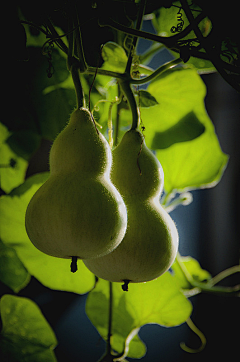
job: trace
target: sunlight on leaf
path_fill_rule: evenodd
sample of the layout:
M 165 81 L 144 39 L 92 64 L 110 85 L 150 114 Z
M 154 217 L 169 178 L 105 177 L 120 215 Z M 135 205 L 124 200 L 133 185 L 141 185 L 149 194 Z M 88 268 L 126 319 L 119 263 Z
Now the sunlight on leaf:
M 121 46 L 116 43 L 112 42 L 108 42 L 103 46 L 102 51 L 102 57 L 104 61 L 104 68 L 109 70 L 116 71 L 122 73 L 126 70 L 125 69 L 127 61 L 127 56 L 124 50 Z
M 149 323 L 153 323 L 168 327 L 176 326 L 184 323 L 191 313 L 192 307 L 190 303 L 179 290 L 179 286 L 174 277 L 168 272 L 157 279 L 146 283 L 130 284 L 128 292 L 123 292 L 120 283 L 113 283 L 113 305 L 112 346 L 117 352 L 121 353 L 124 349 L 125 340 L 131 332 L 144 325 Z M 107 339 L 108 317 L 109 289 L 109 282 L 100 279 L 95 289 L 88 296 L 86 307 L 86 313 L 93 324 L 104 339 Z M 134 343 L 130 343 L 128 357 L 139 358 L 145 354 L 145 346 L 138 336 L 134 336 Z
M 43 183 L 49 178 L 49 173 L 41 173 L 33 176 L 7 196 L 3 196 L 0 200 L 0 212 L 1 216 L 0 223 L 2 241 L 8 246 L 14 248 L 18 256 L 31 275 L 38 279 L 44 285 L 52 289 L 68 291 L 82 294 L 87 292 L 93 288 L 95 280 L 93 275 L 85 266 L 82 261 L 78 260 L 78 272 L 74 274 L 70 272 L 70 259 L 54 258 L 43 253 L 36 249 L 30 241 L 25 230 L 25 214 L 27 206 L 32 196 Z
M 182 262 L 187 271 L 191 277 L 195 280 L 199 282 L 207 281 L 207 280 L 211 279 L 211 274 L 206 270 L 202 269 L 198 261 L 195 259 L 189 256 L 185 257 L 181 256 L 180 258 L 180 262 Z M 189 289 L 190 285 L 186 279 L 180 267 L 176 261 L 175 261 L 171 267 L 173 271 L 175 277 L 178 282 L 180 287 L 183 289 Z
M 146 142 L 149 147 L 156 150 L 156 154 L 163 168 L 165 179 L 164 187 L 167 194 L 175 190 L 182 191 L 188 189 L 194 189 L 214 186 L 219 182 L 228 162 L 228 156 L 222 152 L 213 124 L 207 114 L 204 103 L 204 98 L 206 94 L 206 87 L 198 74 L 193 70 L 178 70 L 167 72 L 153 83 L 149 85 L 148 89 L 156 98 L 160 105 L 146 109 L 141 109 L 142 122 L 145 127 Z M 166 147 L 162 147 L 158 138 L 164 131 L 168 135 Z M 187 132 L 191 130 L 190 134 L 186 133 L 185 126 L 187 126 Z M 173 132 L 175 126 L 179 132 Z M 196 138 L 191 139 L 195 132 Z
M 21 362 L 25 361 L 32 362 L 39 362 L 43 361 L 48 362 L 54 362 L 56 359 L 53 350 L 57 344 L 57 341 L 53 331 L 47 321 L 46 321 L 39 308 L 34 302 L 26 298 L 5 294 L 0 301 L 0 309 L 2 324 L 2 329 L 0 333 L 0 356 L 2 356 L 3 360 L 12 361 L 17 361 Z

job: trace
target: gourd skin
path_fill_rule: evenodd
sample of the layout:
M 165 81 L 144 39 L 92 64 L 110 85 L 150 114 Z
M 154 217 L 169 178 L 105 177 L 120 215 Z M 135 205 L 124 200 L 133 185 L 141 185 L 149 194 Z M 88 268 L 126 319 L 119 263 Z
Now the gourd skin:
M 128 225 L 127 230 L 122 242 L 114 251 L 107 255 L 102 257 L 83 261 L 90 271 L 99 277 L 114 282 L 144 282 L 152 280 L 158 277 L 169 269 L 173 262 L 176 256 L 178 247 L 178 233 L 175 225 L 172 219 L 160 204 L 159 200 L 163 187 L 163 172 L 160 163 L 147 147 L 140 132 L 136 130 L 130 130 L 124 135 L 122 140 L 118 147 L 113 151 L 113 165 L 111 175 L 111 179 L 120 192 L 127 207 L 128 217 Z
M 50 177 L 39 189 L 32 198 L 27 208 L 25 220 L 26 230 L 31 241 L 40 251 L 55 257 L 68 258 L 75 256 L 79 258 L 89 258 L 101 256 L 111 252 L 122 241 L 127 225 L 127 214 L 125 205 L 120 194 L 110 180 L 110 173 L 112 158 L 109 146 L 104 137 L 96 129 L 89 111 L 82 108 L 77 110 L 71 115 L 69 123 L 66 127 L 58 136 L 54 142 L 50 154 Z

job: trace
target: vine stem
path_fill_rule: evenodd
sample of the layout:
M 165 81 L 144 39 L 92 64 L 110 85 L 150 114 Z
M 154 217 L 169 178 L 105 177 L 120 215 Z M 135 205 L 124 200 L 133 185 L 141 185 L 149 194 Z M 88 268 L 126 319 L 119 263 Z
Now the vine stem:
M 181 58 L 176 58 L 178 59 L 173 59 L 173 60 L 168 62 L 161 66 L 157 69 L 150 75 L 144 78 L 140 79 L 132 79 L 131 78 L 130 83 L 137 85 L 141 85 L 147 83 L 151 81 L 161 74 L 169 69 L 170 69 L 183 62 Z
M 83 90 L 80 79 L 80 69 L 84 69 L 85 61 L 82 45 L 80 31 L 78 22 L 78 18 L 76 21 L 78 25 L 75 29 L 74 31 L 69 32 L 68 41 L 69 41 L 68 54 L 67 62 L 67 66 L 71 73 L 75 89 L 76 95 L 77 108 L 85 107 L 86 106 L 84 93 Z M 77 53 L 78 51 L 79 62 L 74 56 L 74 49 L 76 43 Z M 69 29 L 72 24 L 73 23 L 69 24 Z
M 111 345 L 112 327 L 112 323 L 113 305 L 113 291 L 112 282 L 109 282 L 109 307 L 108 324 L 108 332 L 107 343 L 106 354 L 110 356 L 111 354 Z
M 134 29 L 138 30 L 140 29 L 142 24 L 143 18 L 145 12 L 146 2 L 148 1 L 144 0 L 141 0 L 136 23 L 136 28 Z M 132 53 L 137 44 L 138 37 L 136 36 L 135 36 L 132 41 L 131 48 L 130 46 L 130 51 L 126 67 L 125 72 L 125 73 L 130 74 L 132 62 Z
M 84 72 L 87 68 L 87 64 L 85 58 L 82 41 L 81 31 L 79 19 L 77 9 L 76 10 L 76 16 L 75 20 L 76 30 L 75 35 L 76 33 L 76 43 L 77 53 L 79 60 L 80 67 L 79 67 L 81 72 Z
M 133 130 L 138 128 L 140 121 L 139 113 L 135 97 L 131 88 L 130 81 L 130 79 L 125 79 L 127 80 L 119 80 L 119 83 L 122 90 L 125 96 L 126 97 L 131 110 L 132 116 L 132 125 L 131 129 Z
M 84 94 L 80 79 L 80 75 L 78 69 L 78 67 L 74 64 L 73 64 L 70 69 L 74 85 L 76 93 L 77 108 L 80 109 L 78 108 L 86 107 Z
M 188 282 L 190 285 L 191 289 L 192 288 L 189 292 L 185 293 L 190 295 L 188 296 L 192 296 L 198 294 L 202 292 L 206 293 L 211 294 L 226 296 L 233 296 L 240 297 L 240 284 L 232 287 L 217 286 L 213 285 L 212 280 L 212 278 L 210 281 L 206 282 L 199 282 L 194 279 L 190 274 L 181 259 L 181 254 L 180 256 L 179 252 L 176 258 L 176 262 L 181 270 L 185 278 Z M 223 279 L 221 276 L 221 279 L 217 277 L 217 282 L 218 282 Z M 231 275 L 228 273 L 226 273 L 226 277 L 227 276 Z M 240 270 L 236 271 L 234 268 L 234 272 L 236 272 Z M 214 284 L 216 284 L 216 281 L 214 281 Z M 224 278 L 224 276 L 223 272 L 222 272 Z
M 117 104 L 116 119 L 115 123 L 115 127 L 114 144 L 112 145 L 117 146 L 118 142 L 119 134 L 120 118 L 120 112 L 121 108 L 122 96 L 120 95 L 121 91 L 119 84 L 118 85 L 118 97 L 120 101 Z
M 201 344 L 199 348 L 195 349 L 188 347 L 184 342 L 180 343 L 180 347 L 185 351 L 189 353 L 198 353 L 202 351 L 205 347 L 207 340 L 206 342 L 206 338 L 204 335 L 197 327 L 189 317 L 186 321 L 186 323 L 193 332 L 199 337 Z

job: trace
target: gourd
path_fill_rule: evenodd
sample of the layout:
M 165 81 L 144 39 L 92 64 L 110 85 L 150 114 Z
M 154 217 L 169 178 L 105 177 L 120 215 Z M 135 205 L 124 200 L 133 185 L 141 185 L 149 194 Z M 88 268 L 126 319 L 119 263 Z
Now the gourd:
M 158 277 L 169 269 L 175 259 L 178 247 L 178 233 L 175 224 L 169 215 L 161 205 L 159 201 L 161 193 L 163 189 L 163 170 L 158 160 L 147 147 L 141 133 L 137 130 L 133 129 L 125 133 L 120 143 L 113 151 L 113 165 L 111 175 L 111 179 L 121 194 L 127 207 L 128 217 L 128 225 L 127 230 L 122 242 L 114 251 L 107 255 L 99 258 L 95 258 L 83 261 L 89 270 L 99 277 L 112 282 L 124 282 L 123 289 L 127 291 L 127 286 L 130 281 L 136 283 L 149 281 Z
M 55 140 L 50 151 L 50 177 L 38 190 L 32 198 L 27 208 L 25 219 L 26 231 L 33 245 L 42 252 L 55 257 L 77 259 L 97 257 L 107 254 L 115 249 L 122 240 L 127 226 L 127 216 L 126 207 L 120 194 L 110 180 L 110 171 L 112 163 L 112 157 L 110 148 L 105 138 L 97 129 L 91 114 L 87 109 L 81 108 L 74 111 L 71 116 L 68 124 Z

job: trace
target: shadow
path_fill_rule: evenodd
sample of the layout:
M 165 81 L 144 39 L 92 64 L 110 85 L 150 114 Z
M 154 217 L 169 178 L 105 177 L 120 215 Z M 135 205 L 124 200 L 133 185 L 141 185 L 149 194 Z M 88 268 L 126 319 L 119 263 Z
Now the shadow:
M 193 140 L 203 134 L 205 130 L 205 126 L 201 123 L 193 111 L 191 111 L 186 115 L 177 123 L 173 126 L 162 132 L 156 132 L 152 142 L 151 149 L 165 149 L 176 143 L 185 142 Z

